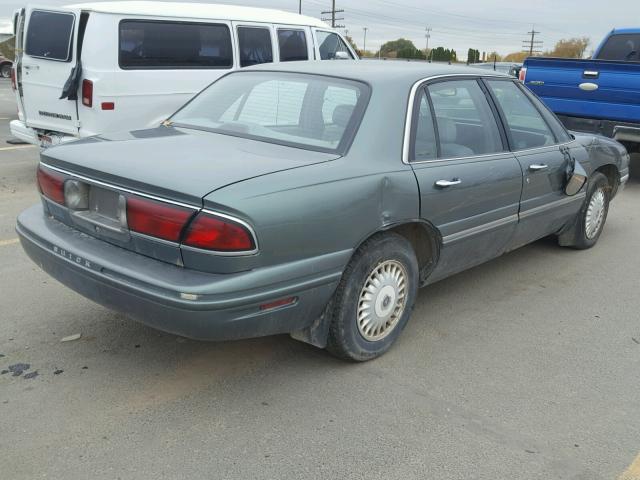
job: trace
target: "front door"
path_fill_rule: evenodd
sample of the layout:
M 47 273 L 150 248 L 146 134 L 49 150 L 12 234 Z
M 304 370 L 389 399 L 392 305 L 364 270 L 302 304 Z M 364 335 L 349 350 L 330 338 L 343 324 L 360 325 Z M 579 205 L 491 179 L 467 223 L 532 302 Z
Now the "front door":
M 26 21 L 24 39 L 24 49 L 20 62 L 23 107 L 27 125 L 31 127 L 73 134 L 78 132 L 77 102 L 59 98 L 76 62 L 77 26 L 80 20 L 80 13 L 78 9 L 39 7 L 28 7 L 26 13 Z
M 510 144 L 523 170 L 523 189 L 519 215 L 520 221 L 510 249 L 518 247 L 543 237 L 557 232 L 576 215 L 584 198 L 584 194 L 568 197 L 564 191 L 567 181 L 567 169 L 572 156 L 576 155 L 572 148 L 571 139 L 561 125 L 549 123 L 556 120 L 537 107 L 532 98 L 514 82 L 510 80 L 487 80 L 486 83 L 502 114 Z
M 516 158 L 507 150 L 505 140 L 497 124 L 496 116 L 479 81 L 475 79 L 456 79 L 433 83 L 419 91 L 414 110 L 411 150 L 408 154 L 418 182 L 421 196 L 421 218 L 431 223 L 442 234 L 442 247 L 437 267 L 427 281 L 432 282 L 486 261 L 503 253 L 511 240 L 517 224 L 522 184 L 522 171 Z

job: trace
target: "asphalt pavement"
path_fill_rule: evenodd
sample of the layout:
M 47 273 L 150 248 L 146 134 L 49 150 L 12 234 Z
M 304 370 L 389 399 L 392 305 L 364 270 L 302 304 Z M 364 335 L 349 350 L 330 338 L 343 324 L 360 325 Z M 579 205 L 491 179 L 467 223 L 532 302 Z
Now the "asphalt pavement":
M 636 178 L 612 204 L 606 228 L 595 249 L 573 252 L 546 239 L 422 290 L 411 322 L 393 349 L 382 358 L 363 364 L 346 364 L 317 349 L 282 336 L 223 343 L 194 342 L 154 330 L 90 302 L 51 279 L 25 256 L 14 232 L 16 214 L 39 200 L 34 181 L 38 148 L 7 145 L 9 119 L 16 115 L 8 80 L 0 79 L 0 370 L 12 370 L 0 375 L 0 479 L 402 479 L 640 479 L 640 183 Z M 78 339 L 62 343 L 61 338 L 81 333 Z

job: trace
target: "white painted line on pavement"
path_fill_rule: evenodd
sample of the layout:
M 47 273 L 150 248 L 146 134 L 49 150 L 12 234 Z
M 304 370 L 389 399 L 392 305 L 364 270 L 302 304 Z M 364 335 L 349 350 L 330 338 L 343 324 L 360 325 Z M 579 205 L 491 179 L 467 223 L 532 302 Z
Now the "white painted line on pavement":
M 14 150 L 18 149 L 22 149 L 35 147 L 35 145 L 19 145 L 21 146 L 4 147 L 0 147 L 0 151 Z
M 4 240 L 0 240 L 0 246 L 6 246 L 16 244 L 20 241 L 19 240 L 18 238 L 14 238 L 12 239 Z

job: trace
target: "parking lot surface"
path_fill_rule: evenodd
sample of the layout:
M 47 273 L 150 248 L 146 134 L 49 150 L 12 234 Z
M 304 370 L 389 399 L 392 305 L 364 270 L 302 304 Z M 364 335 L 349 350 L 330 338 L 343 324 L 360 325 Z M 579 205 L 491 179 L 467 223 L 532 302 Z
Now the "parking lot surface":
M 612 204 L 607 225 L 597 247 L 585 252 L 559 248 L 552 240 L 543 240 L 421 291 L 412 320 L 392 350 L 377 361 L 350 365 L 286 336 L 222 343 L 197 342 L 158 332 L 94 304 L 53 281 L 25 256 L 13 231 L 17 213 L 39 200 L 34 181 L 38 148 L 8 145 L 8 122 L 16 113 L 9 82 L 0 78 L 0 371 L 0 479 L 129 479 L 148 478 L 301 479 L 613 479 L 638 480 L 640 472 L 640 362 L 640 182 L 635 178 Z M 78 340 L 60 340 L 81 333 Z

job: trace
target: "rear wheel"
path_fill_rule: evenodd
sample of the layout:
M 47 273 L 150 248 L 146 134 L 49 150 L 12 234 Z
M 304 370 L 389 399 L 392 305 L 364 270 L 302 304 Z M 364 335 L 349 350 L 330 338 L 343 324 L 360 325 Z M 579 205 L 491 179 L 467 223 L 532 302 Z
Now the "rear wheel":
M 418 282 L 418 266 L 416 256 L 410 243 L 403 237 L 394 233 L 385 233 L 373 237 L 362 245 L 356 253 L 347 267 L 335 295 L 327 348 L 333 354 L 339 357 L 355 361 L 365 361 L 378 357 L 387 351 L 395 341 L 406 324 L 411 314 L 416 298 Z
M 596 172 L 591 177 L 588 184 L 586 199 L 578 215 L 575 226 L 572 228 L 573 238 L 571 242 L 565 244 L 574 248 L 581 249 L 585 249 L 590 248 L 596 244 L 601 234 L 605 224 L 608 212 L 611 192 L 611 187 L 606 176 L 602 173 Z
M 4 65 L 0 66 L 0 76 L 1 76 L 5 78 L 9 78 L 11 75 L 11 68 L 12 68 L 10 64 L 2 64 Z

